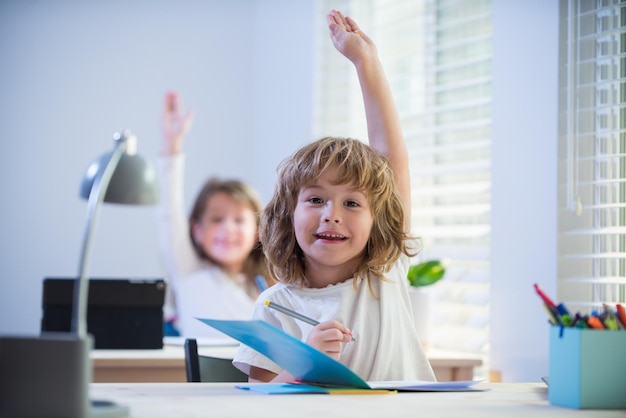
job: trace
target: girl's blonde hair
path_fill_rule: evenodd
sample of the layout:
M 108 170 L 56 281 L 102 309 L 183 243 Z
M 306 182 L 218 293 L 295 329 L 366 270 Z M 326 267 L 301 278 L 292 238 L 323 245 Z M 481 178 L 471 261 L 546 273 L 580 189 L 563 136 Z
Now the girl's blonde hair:
M 403 253 L 409 256 L 413 255 L 406 242 L 409 238 L 405 229 L 405 209 L 394 181 L 394 175 L 388 161 L 371 147 L 356 139 L 335 137 L 325 137 L 302 148 L 279 165 L 277 183 L 271 200 L 261 214 L 260 237 L 269 265 L 269 270 L 274 279 L 289 283 L 304 283 L 305 260 L 303 252 L 296 240 L 293 219 L 299 193 L 302 187 L 309 186 L 327 170 L 331 168 L 336 169 L 337 176 L 333 184 L 349 184 L 365 194 L 373 217 L 373 224 L 362 261 L 354 273 L 356 277 L 364 277 L 368 272 L 380 278 Z
M 239 180 L 223 180 L 215 177 L 207 180 L 199 192 L 194 203 L 192 210 L 189 217 L 189 228 L 188 232 L 195 251 L 199 257 L 219 266 L 220 264 L 208 254 L 205 251 L 195 240 L 193 234 L 194 225 L 200 222 L 205 212 L 211 198 L 218 193 L 223 193 L 231 197 L 237 202 L 250 208 L 254 212 L 257 228 L 259 224 L 260 213 L 262 207 L 258 195 L 250 186 Z M 268 272 L 266 259 L 260 242 L 258 242 L 248 256 L 244 264 L 242 272 L 246 277 L 246 290 L 248 294 L 255 297 L 258 293 L 255 278 L 258 275 L 262 275 L 270 280 Z

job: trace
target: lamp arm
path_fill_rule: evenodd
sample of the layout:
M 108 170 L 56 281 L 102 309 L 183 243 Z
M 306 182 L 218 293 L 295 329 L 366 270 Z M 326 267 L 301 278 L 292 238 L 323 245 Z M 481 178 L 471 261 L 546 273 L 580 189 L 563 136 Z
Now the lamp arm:
M 87 312 L 89 281 L 88 278 L 88 271 L 90 259 L 92 239 L 98 215 L 99 209 L 104 199 L 105 194 L 113 174 L 126 148 L 126 141 L 117 139 L 115 147 L 103 170 L 98 170 L 90 191 L 87 208 L 86 225 L 83 238 L 79 268 L 79 276 L 74 285 L 72 327 L 72 332 L 82 339 L 87 335 Z

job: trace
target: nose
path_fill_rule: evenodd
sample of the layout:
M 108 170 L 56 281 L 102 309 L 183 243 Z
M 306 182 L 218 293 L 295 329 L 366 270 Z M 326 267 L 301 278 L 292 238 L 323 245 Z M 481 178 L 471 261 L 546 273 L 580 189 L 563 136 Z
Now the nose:
M 231 219 L 225 219 L 221 224 L 220 226 L 222 230 L 229 232 L 235 231 L 237 227 L 237 226 L 236 222 Z
M 324 222 L 330 222 L 339 223 L 341 219 L 340 213 L 340 209 L 337 206 L 330 202 L 328 202 L 326 206 L 323 214 L 323 218 Z

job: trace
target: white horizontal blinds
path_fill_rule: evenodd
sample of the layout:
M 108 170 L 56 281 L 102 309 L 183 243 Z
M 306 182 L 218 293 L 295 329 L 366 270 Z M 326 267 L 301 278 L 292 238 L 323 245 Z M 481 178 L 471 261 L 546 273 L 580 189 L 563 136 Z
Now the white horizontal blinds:
M 413 211 L 412 216 L 412 230 L 422 238 L 424 248 L 421 259 L 444 258 L 449 260 L 448 270 L 444 280 L 429 288 L 434 298 L 433 304 L 430 343 L 434 348 L 465 351 L 486 356 L 488 343 L 490 168 L 491 2 L 486 0 L 425 1 L 397 0 L 347 0 L 340 2 L 327 0 L 325 7 L 347 11 L 376 42 L 399 111 L 411 161 Z M 317 136 L 329 134 L 367 138 L 361 94 L 353 70 L 328 42 L 325 23 L 320 28 L 318 97 L 317 110 Z
M 568 47 L 561 54 L 562 81 L 561 88 L 561 155 L 563 163 L 559 172 L 561 185 L 559 223 L 559 251 L 560 255 L 558 297 L 576 310 L 588 312 L 604 303 L 626 302 L 626 296 L 626 112 L 626 3 L 615 0 L 581 1 L 571 0 L 563 3 L 564 14 L 561 29 L 561 44 Z
M 460 350 L 483 355 L 485 359 L 484 370 L 488 370 L 489 310 L 490 166 L 491 129 L 491 41 L 492 33 L 491 2 L 476 0 L 441 0 L 431 2 L 427 51 L 428 61 L 424 80 L 427 99 L 427 106 L 414 115 L 415 128 L 407 133 L 412 160 L 413 214 L 412 227 L 423 239 L 425 249 L 423 257 L 450 259 L 445 279 L 430 289 L 433 297 L 430 341 L 434 348 Z

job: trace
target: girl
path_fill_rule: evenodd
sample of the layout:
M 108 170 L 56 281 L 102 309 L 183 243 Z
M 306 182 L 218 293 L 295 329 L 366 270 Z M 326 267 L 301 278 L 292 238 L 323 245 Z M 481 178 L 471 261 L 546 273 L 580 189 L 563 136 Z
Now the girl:
M 279 282 L 257 298 L 253 318 L 267 321 L 343 363 L 366 380 L 436 380 L 415 330 L 407 288 L 409 259 L 416 251 L 409 237 L 410 189 L 408 158 L 397 112 L 374 43 L 359 28 L 353 20 L 336 11 L 331 11 L 327 18 L 332 41 L 335 47 L 355 65 L 363 94 L 368 127 L 369 146 L 357 140 L 345 138 L 324 138 L 302 148 L 279 166 L 278 182 L 273 197 L 262 214 L 260 236 L 273 274 Z M 241 345 L 234 359 L 234 365 L 247 373 L 252 382 L 289 382 L 294 378 L 273 362 L 246 346 Z M 266 299 L 318 320 L 320 324 L 312 326 L 264 306 Z
M 187 224 L 183 212 L 183 181 L 184 155 L 181 151 L 181 144 L 190 127 L 193 117 L 191 112 L 181 115 L 178 94 L 171 92 L 165 98 L 163 117 L 164 140 L 162 152 L 157 162 L 161 191 L 161 201 L 158 211 L 158 218 L 161 249 L 169 281 L 165 307 L 166 323 L 171 323 L 183 337 L 200 337 L 223 336 L 200 322 L 194 317 L 207 317 L 227 319 L 243 319 L 249 317 L 254 301 L 261 291 L 254 280 L 257 275 L 267 276 L 265 259 L 258 240 L 258 217 L 262 206 L 255 192 L 243 182 L 236 180 L 209 179 L 198 193 Z

